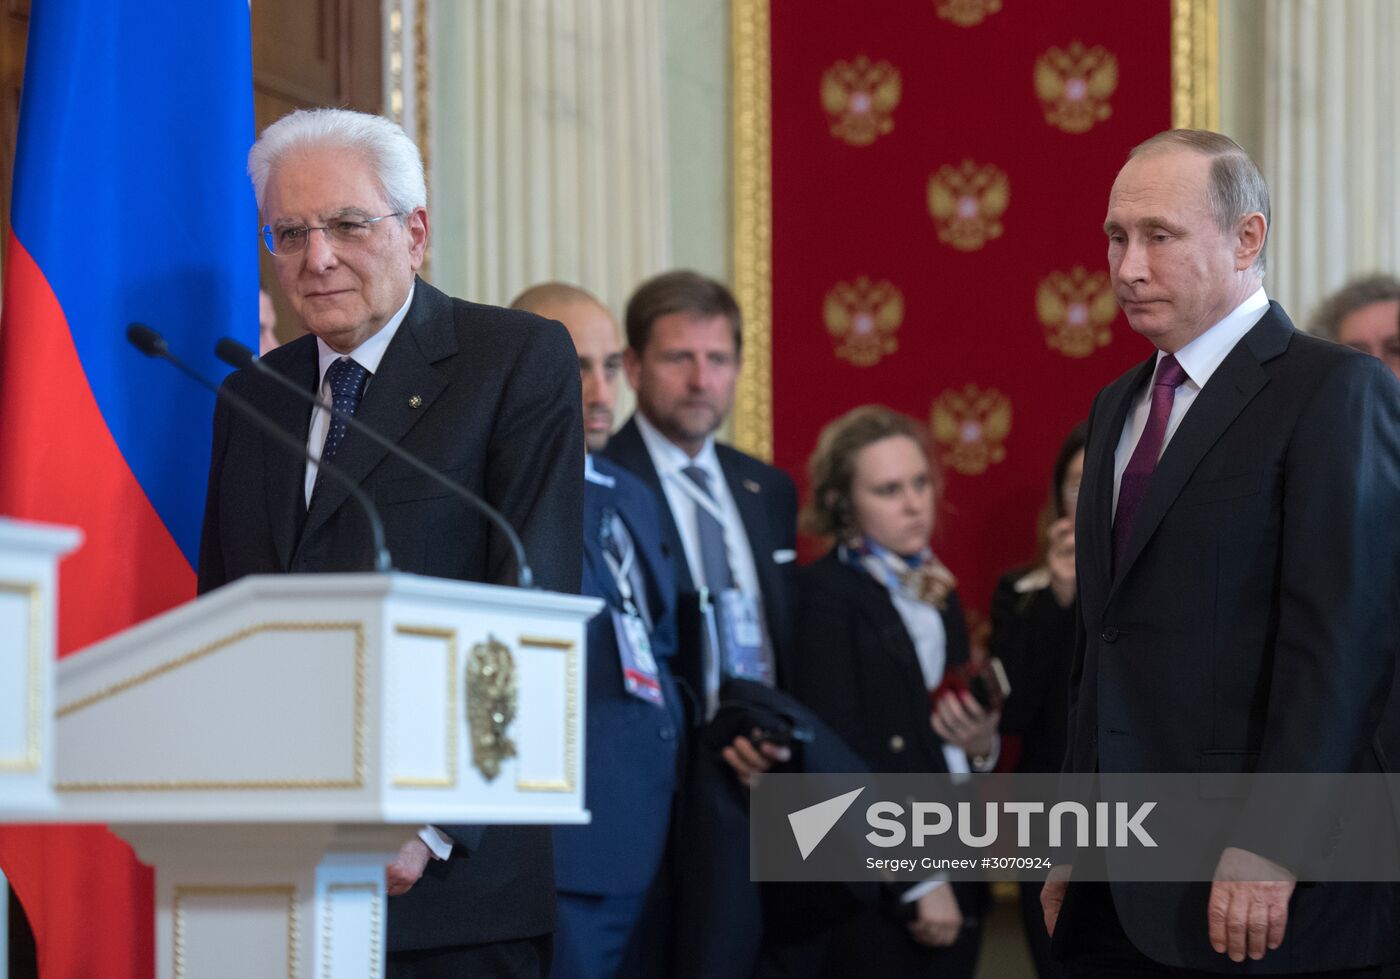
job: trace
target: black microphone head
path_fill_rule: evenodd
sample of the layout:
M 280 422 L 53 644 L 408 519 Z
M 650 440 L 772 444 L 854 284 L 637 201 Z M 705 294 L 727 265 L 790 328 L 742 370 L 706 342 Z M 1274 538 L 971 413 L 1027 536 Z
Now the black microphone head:
M 168 353 L 168 346 L 164 337 L 157 331 L 143 324 L 133 322 L 127 327 L 126 336 L 129 342 L 147 356 L 160 357 Z
M 215 354 L 222 361 L 236 368 L 243 368 L 249 366 L 255 358 L 252 350 L 243 344 L 231 338 L 225 337 L 217 341 L 215 348 Z

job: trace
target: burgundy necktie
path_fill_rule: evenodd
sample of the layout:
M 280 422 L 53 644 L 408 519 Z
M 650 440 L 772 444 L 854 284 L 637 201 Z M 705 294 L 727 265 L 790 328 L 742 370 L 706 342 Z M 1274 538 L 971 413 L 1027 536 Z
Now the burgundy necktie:
M 1146 493 L 1161 452 L 1177 388 L 1188 378 L 1173 355 L 1168 354 L 1159 362 L 1151 391 L 1151 405 L 1147 422 L 1122 476 L 1113 531 L 1114 565 L 1118 566 L 1131 536 L 1137 511 Z

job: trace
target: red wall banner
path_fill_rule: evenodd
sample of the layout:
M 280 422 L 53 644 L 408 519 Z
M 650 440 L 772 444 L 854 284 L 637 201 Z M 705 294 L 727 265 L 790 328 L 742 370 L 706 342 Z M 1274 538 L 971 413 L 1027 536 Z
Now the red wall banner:
M 1035 516 L 1047 495 L 1052 462 L 1066 432 L 1087 416 L 1095 391 L 1151 352 L 1120 316 L 1108 282 L 1102 224 L 1112 180 L 1131 146 L 1171 124 L 1171 9 L 1167 0 L 1126 4 L 1113 0 L 775 0 L 770 4 L 772 211 L 772 398 L 774 461 L 805 485 L 805 463 L 824 424 L 856 405 L 881 402 L 929 424 L 947 483 L 934 548 L 955 573 L 975 624 L 984 615 L 998 575 L 1033 556 Z

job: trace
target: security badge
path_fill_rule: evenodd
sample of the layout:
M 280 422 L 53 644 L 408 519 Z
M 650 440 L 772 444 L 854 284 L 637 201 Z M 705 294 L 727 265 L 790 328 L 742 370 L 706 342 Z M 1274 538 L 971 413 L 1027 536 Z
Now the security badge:
M 717 605 L 724 672 L 726 676 L 757 681 L 770 685 L 775 681 L 763 649 L 763 636 L 756 599 L 735 588 L 728 588 L 719 593 Z
M 613 521 L 621 519 L 610 509 L 604 513 L 601 532 L 603 556 L 616 583 L 623 602 L 623 609 L 610 608 L 619 655 L 625 691 L 630 695 L 658 707 L 666 706 L 659 679 L 659 671 L 651 648 L 648 628 L 638 609 L 630 574 L 636 559 L 635 545 L 626 547 L 622 562 L 617 560 L 610 545 L 613 538 Z

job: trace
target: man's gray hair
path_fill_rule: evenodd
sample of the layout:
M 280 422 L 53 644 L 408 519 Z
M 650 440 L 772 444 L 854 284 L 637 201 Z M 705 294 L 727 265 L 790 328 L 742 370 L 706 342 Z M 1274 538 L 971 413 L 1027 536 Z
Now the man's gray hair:
M 297 109 L 267 127 L 249 151 L 247 169 L 254 186 L 259 212 L 263 208 L 267 184 L 272 172 L 291 151 L 316 147 L 332 147 L 363 154 L 373 167 L 388 204 L 394 211 L 405 214 L 428 203 L 422 159 L 417 146 L 400 126 L 384 117 L 338 108 Z
M 1190 129 L 1173 129 L 1159 133 L 1136 146 L 1129 154 L 1129 160 L 1145 154 L 1171 148 L 1188 149 L 1212 159 L 1208 191 L 1210 206 L 1217 225 L 1224 232 L 1233 232 L 1240 217 L 1259 211 L 1264 217 L 1266 224 L 1266 239 L 1252 268 L 1262 277 L 1266 270 L 1267 229 L 1271 226 L 1271 212 L 1268 186 L 1260 170 L 1242 147 L 1228 136 L 1208 130 Z
M 1377 273 L 1351 280 L 1323 300 L 1312 316 L 1308 324 L 1308 332 L 1337 342 L 1342 321 L 1355 312 L 1372 304 L 1400 300 L 1400 279 L 1387 274 Z

